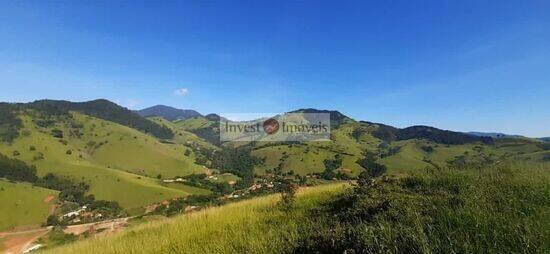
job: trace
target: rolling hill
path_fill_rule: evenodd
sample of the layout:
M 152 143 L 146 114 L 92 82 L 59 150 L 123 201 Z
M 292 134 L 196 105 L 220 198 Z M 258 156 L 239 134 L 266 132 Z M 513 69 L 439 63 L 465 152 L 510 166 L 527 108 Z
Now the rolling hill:
M 136 111 L 136 112 L 143 117 L 158 116 L 170 121 L 187 119 L 189 118 L 203 116 L 195 110 L 184 110 L 171 107 L 163 105 L 157 105 L 147 108 Z
M 337 111 L 310 109 L 301 109 L 292 112 L 315 113 L 328 113 L 331 117 L 332 130 L 330 142 L 219 142 L 219 116 L 213 114 L 206 116 L 197 115 L 172 121 L 160 116 L 143 117 L 136 113 L 105 100 L 77 103 L 62 101 L 43 100 L 26 104 L 0 104 L 0 153 L 36 166 L 38 177 L 52 174 L 89 185 L 88 193 L 100 200 L 114 201 L 132 214 L 139 214 L 147 205 L 185 196 L 211 194 L 212 190 L 200 184 L 164 184 L 161 180 L 184 176 L 219 173 L 212 182 L 222 183 L 239 182 L 250 184 L 275 174 L 299 177 L 322 178 L 327 180 L 355 178 L 363 172 L 382 167 L 388 175 L 397 176 L 413 173 L 426 168 L 464 167 L 476 164 L 488 164 L 511 160 L 529 163 L 544 163 L 550 160 L 550 152 L 547 143 L 533 139 L 513 137 L 496 138 L 482 137 L 425 126 L 414 126 L 401 129 L 382 124 L 354 120 Z M 18 220 L 15 224 L 33 224 L 45 214 L 27 216 L 29 220 Z M 10 187 L 10 192 L 16 193 L 21 187 Z
M 71 110 L 57 114 L 43 113 L 44 110 L 36 110 L 37 104 L 33 102 L 32 106 L 18 105 L 20 109 L 16 114 L 21 122 L 20 134 L 10 142 L 5 142 L 0 145 L 0 153 L 16 158 L 36 166 L 38 175 L 43 176 L 50 173 L 71 179 L 76 182 L 84 182 L 90 186 L 89 192 L 99 199 L 118 202 L 125 209 L 134 211 L 152 203 L 193 194 L 210 194 L 209 190 L 188 186 L 184 188 L 173 188 L 159 183 L 159 177 L 167 178 L 205 172 L 203 167 L 195 164 L 193 154 L 185 155 L 186 148 L 182 145 L 166 142 L 146 133 L 122 124 L 107 120 Z M 146 126 L 161 126 L 126 110 L 125 113 L 138 118 L 132 122 L 147 122 Z M 67 108 L 64 106 L 50 106 L 54 108 Z M 101 113 L 113 117 L 117 114 Z M 171 133 L 169 128 L 162 126 Z
M 256 174 L 262 175 L 277 169 L 302 175 L 321 173 L 326 170 L 325 161 L 334 159 L 338 155 L 343 161 L 337 170 L 355 176 L 365 169 L 357 163 L 368 153 L 375 153 L 379 163 L 385 165 L 389 172 L 399 173 L 404 171 L 422 169 L 430 166 L 443 167 L 448 165 L 457 159 L 472 158 L 497 161 L 505 157 L 516 157 L 523 154 L 538 153 L 544 153 L 545 148 L 536 140 L 519 137 L 514 137 L 494 139 L 490 137 L 473 135 L 434 128 L 427 126 L 413 126 L 401 129 L 382 124 L 363 121 L 356 121 L 337 111 L 310 109 L 302 109 L 291 112 L 298 113 L 328 113 L 331 117 L 331 123 L 334 127 L 331 134 L 331 142 L 313 142 L 291 143 L 265 142 L 261 141 L 252 143 L 244 142 L 229 142 L 218 144 L 216 140 L 218 123 L 204 117 L 197 117 L 174 122 L 183 130 L 192 133 L 205 140 L 215 140 L 214 144 L 224 147 L 238 147 L 251 149 L 251 153 L 255 158 L 260 158 L 263 162 L 255 166 Z M 523 160 L 530 157 L 522 155 Z
M 85 102 L 75 102 L 48 100 L 41 100 L 26 104 L 18 104 L 17 106 L 21 109 L 29 109 L 37 111 L 44 115 L 52 115 L 56 116 L 69 114 L 70 111 L 74 111 L 105 120 L 117 123 L 133 128 L 160 138 L 172 138 L 173 136 L 169 129 L 146 120 L 145 118 L 141 117 L 136 113 L 107 100 L 103 99 L 96 100 Z

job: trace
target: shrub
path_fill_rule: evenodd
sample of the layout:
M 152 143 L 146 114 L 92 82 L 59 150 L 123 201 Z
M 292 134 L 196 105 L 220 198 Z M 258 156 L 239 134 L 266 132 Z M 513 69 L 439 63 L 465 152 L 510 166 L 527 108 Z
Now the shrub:
M 337 176 L 336 175 L 333 171 L 341 167 L 342 161 L 342 159 L 338 153 L 334 158 L 335 159 L 326 159 L 323 161 L 325 166 L 325 169 L 321 176 L 323 179 L 330 180 Z
M 370 178 L 360 179 L 357 186 L 329 203 L 310 212 L 309 219 L 299 230 L 300 239 L 295 245 L 294 253 L 519 253 L 546 253 L 549 235 L 547 224 L 541 221 L 550 205 L 548 180 L 550 176 L 545 169 L 515 169 L 504 166 L 484 168 L 483 172 L 474 167 L 459 171 L 451 169 L 442 169 L 432 173 L 401 178 Z
M 62 226 L 61 228 L 57 227 L 48 235 L 48 240 L 49 244 L 54 246 L 68 244 L 77 240 L 78 240 L 78 236 L 74 234 L 67 234 L 65 233 L 61 230 Z
M 58 129 L 54 129 L 51 131 L 51 135 L 56 138 L 63 138 L 63 131 Z
M 279 202 L 280 207 L 281 206 L 282 210 L 286 212 L 290 212 L 292 209 L 294 205 L 295 199 L 295 195 L 298 187 L 293 183 L 289 180 L 283 180 L 279 186 L 279 190 L 281 194 L 281 199 Z
M 33 157 L 33 161 L 41 160 L 44 159 L 44 154 L 40 152 L 39 152 L 34 156 Z
M 431 153 L 435 150 L 434 149 L 432 146 L 424 145 L 425 146 L 421 146 L 421 148 L 424 152 Z
M 46 221 L 46 226 L 62 226 L 64 225 L 63 222 L 58 219 L 58 216 L 54 215 L 49 215 Z
M 357 161 L 357 163 L 363 167 L 370 176 L 375 177 L 379 176 L 386 172 L 387 169 L 385 165 L 380 164 L 376 162 L 376 158 L 375 154 L 368 152 L 367 151 L 364 158 Z

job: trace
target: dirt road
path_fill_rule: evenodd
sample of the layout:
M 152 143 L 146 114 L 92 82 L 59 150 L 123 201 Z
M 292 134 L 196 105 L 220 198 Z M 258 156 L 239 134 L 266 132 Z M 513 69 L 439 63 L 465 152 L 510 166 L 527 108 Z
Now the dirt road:
M 16 231 L 0 232 L 0 253 L 11 254 L 19 254 L 33 246 L 33 243 L 41 237 L 46 235 L 53 227 L 49 227 L 26 230 Z M 63 230 L 65 233 L 78 235 L 90 231 L 96 232 L 101 231 L 106 234 L 116 232 L 123 229 L 127 222 L 131 217 L 127 217 L 125 218 L 121 218 L 105 221 L 69 226 Z
M 41 237 L 47 234 L 51 230 L 48 228 L 44 228 L 40 229 L 22 232 L 18 232 L 6 234 L 3 234 L 0 238 L 4 246 L 3 253 L 10 254 L 16 254 L 21 253 L 30 247 L 31 247 L 32 243 L 39 239 Z

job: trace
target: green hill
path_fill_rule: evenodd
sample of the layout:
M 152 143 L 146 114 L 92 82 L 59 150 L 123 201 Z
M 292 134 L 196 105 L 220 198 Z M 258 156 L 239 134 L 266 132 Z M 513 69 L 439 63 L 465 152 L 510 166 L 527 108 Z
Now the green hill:
M 58 192 L 34 186 L 27 183 L 13 183 L 0 179 L 0 201 L 2 205 L 0 207 L 0 214 L 2 219 L 0 221 L 0 231 L 22 225 L 33 225 L 37 226 L 43 223 L 46 219 L 50 212 L 53 201 L 48 199 L 49 196 L 56 196 Z
M 80 113 L 117 123 L 151 134 L 159 138 L 170 138 L 174 136 L 168 128 L 161 126 L 149 121 L 132 111 L 107 100 L 100 99 L 86 102 L 74 102 L 50 100 L 41 100 L 25 104 L 11 104 L 0 105 L 8 110 L 13 109 L 21 111 L 29 109 L 39 113 L 43 116 L 67 116 L 72 111 L 80 112 Z M 46 124 L 49 122 L 44 122 L 42 123 Z
M 144 117 L 156 116 L 161 117 L 170 121 L 185 119 L 193 117 L 203 116 L 196 111 L 192 110 L 186 110 L 178 109 L 171 107 L 163 105 L 157 105 L 137 111 L 135 112 Z
M 534 140 L 518 138 L 502 139 L 493 140 L 489 137 L 482 137 L 425 126 L 414 126 L 401 129 L 381 124 L 366 122 L 358 122 L 336 111 L 309 109 L 303 109 L 292 112 L 315 113 L 326 113 L 330 115 L 333 127 L 331 135 L 331 142 L 308 142 L 285 144 L 274 142 L 224 142 L 220 146 L 232 148 L 251 149 L 251 155 L 264 161 L 255 166 L 255 173 L 260 175 L 280 169 L 284 172 L 293 172 L 300 175 L 321 173 L 326 170 L 325 161 L 332 160 L 338 155 L 342 161 L 337 170 L 351 176 L 356 176 L 365 169 L 357 163 L 369 153 L 376 154 L 379 163 L 383 164 L 392 172 L 398 174 L 405 171 L 422 169 L 429 166 L 446 166 L 458 157 L 465 156 L 490 157 L 494 160 L 498 160 L 501 156 L 535 153 L 544 150 Z M 173 122 L 166 123 L 162 125 L 178 125 L 180 130 L 192 133 L 203 140 L 217 145 L 217 123 L 203 116 Z
M 39 177 L 49 173 L 68 177 L 77 182 L 87 182 L 90 186 L 90 193 L 99 199 L 115 201 L 127 209 L 142 207 L 149 204 L 172 198 L 186 196 L 192 194 L 206 194 L 210 191 L 193 187 L 186 188 L 184 192 L 181 188 L 170 188 L 160 185 L 157 175 L 166 178 L 204 172 L 202 167 L 195 164 L 192 155 L 185 157 L 183 145 L 163 143 L 154 137 L 145 134 L 132 128 L 79 113 L 72 112 L 67 115 L 54 116 L 48 115 L 47 119 L 53 123 L 47 126 L 41 126 L 44 115 L 31 111 L 20 114 L 22 125 L 21 135 L 10 143 L 5 143 L 0 146 L 0 153 L 12 156 L 36 166 Z
M 80 103 L 44 100 L 28 104 L 0 104 L 0 138 L 0 153 L 35 166 L 39 178 L 49 173 L 89 185 L 88 192 L 100 200 L 115 201 L 128 211 L 136 213 L 149 204 L 194 194 L 210 194 L 212 190 L 222 190 L 226 195 L 235 189 L 231 186 L 225 186 L 230 182 L 244 188 L 273 175 L 283 174 L 297 179 L 304 176 L 329 180 L 355 178 L 365 171 L 381 171 L 393 176 L 407 175 L 427 168 L 468 167 L 475 165 L 489 165 L 506 161 L 545 162 L 550 160 L 548 143 L 535 139 L 511 137 L 490 139 L 423 126 L 400 129 L 385 125 L 366 122 L 358 122 L 336 111 L 304 109 L 297 112 L 330 114 L 333 125 L 330 142 L 219 142 L 218 117 L 214 115 L 192 117 L 182 120 L 169 121 L 161 117 L 144 118 L 111 102 L 102 100 Z M 191 175 L 205 179 L 205 174 L 217 174 L 207 181 L 195 182 L 192 186 L 181 184 L 164 184 L 159 180 Z M 209 182 L 219 184 L 212 187 Z
M 210 126 L 210 122 L 209 122 L 203 118 L 190 118 L 193 120 L 186 121 L 178 120 L 174 121 L 170 121 L 165 119 L 161 117 L 148 117 L 148 119 L 160 125 L 170 128 L 175 135 L 174 136 L 173 141 L 178 144 L 196 144 L 203 148 L 210 149 L 218 149 L 219 147 L 203 139 L 190 131 L 196 129 L 198 128 L 194 126 L 201 126 L 203 122 L 206 125 Z

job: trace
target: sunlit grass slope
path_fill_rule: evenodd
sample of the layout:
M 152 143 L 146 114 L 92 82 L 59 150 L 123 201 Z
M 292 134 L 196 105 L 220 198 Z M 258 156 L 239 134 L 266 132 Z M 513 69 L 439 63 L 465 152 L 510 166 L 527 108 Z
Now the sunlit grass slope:
M 38 187 L 35 187 L 30 184 L 24 183 L 13 183 L 0 179 L 0 231 L 19 225 L 39 225 L 46 220 L 49 213 L 51 202 L 45 202 L 45 198 L 51 195 L 57 195 L 58 192 Z
M 94 160 L 104 165 L 150 176 L 156 176 L 161 173 L 164 176 L 170 177 L 202 172 L 201 167 L 195 164 L 193 158 L 184 155 L 184 147 L 180 145 L 165 144 L 152 137 L 130 128 L 116 124 L 82 116 L 79 120 L 84 124 L 84 134 L 82 141 L 87 143 L 91 141 L 97 144 L 101 142 L 106 143 L 93 150 L 92 156 Z M 103 128 L 97 128 L 99 124 Z
M 193 143 L 197 144 L 202 147 L 210 149 L 218 149 L 218 147 L 210 143 L 199 137 L 195 134 L 191 132 L 187 131 L 188 125 L 186 121 L 181 120 L 173 122 L 167 120 L 161 117 L 155 117 L 148 117 L 148 119 L 161 125 L 163 125 L 171 129 L 175 133 L 173 141 L 178 144 L 184 144 Z M 194 118 L 187 120 L 193 122 L 198 121 Z
M 357 140 L 350 135 L 356 123 L 351 123 L 342 125 L 331 133 L 331 141 L 323 142 L 305 142 L 304 145 L 291 145 L 285 144 L 274 146 L 268 146 L 254 150 L 252 154 L 259 158 L 265 158 L 265 164 L 257 166 L 257 173 L 262 174 L 268 169 L 274 169 L 281 163 L 283 172 L 287 172 L 291 170 L 300 175 L 323 172 L 325 169 L 324 161 L 328 159 L 334 159 L 336 155 L 342 156 L 342 164 L 340 168 L 351 175 L 358 175 L 363 169 L 360 165 L 355 162 L 362 158 L 365 151 L 370 150 L 374 151 L 381 141 L 369 135 L 359 140 Z
M 392 142 L 391 147 L 399 147 L 398 152 L 389 156 L 380 159 L 379 162 L 387 166 L 389 173 L 393 173 L 397 174 L 404 173 L 412 173 L 430 166 L 436 165 L 440 167 L 448 166 L 448 162 L 459 156 L 483 156 L 490 158 L 494 161 L 505 160 L 520 160 L 540 163 L 545 153 L 539 144 L 542 142 L 525 139 L 512 138 L 514 139 L 496 139 L 493 144 L 471 143 L 460 145 L 448 145 L 435 143 L 430 141 L 417 139 Z M 431 147 L 432 151 L 422 150 L 426 147 Z
M 340 183 L 316 187 L 300 191 L 298 195 L 295 209 L 290 214 L 279 210 L 276 204 L 280 198 L 278 195 L 263 197 L 231 204 L 221 207 L 211 208 L 198 212 L 181 216 L 160 222 L 154 222 L 134 228 L 115 236 L 79 242 L 65 247 L 54 249 L 47 253 L 206 253 L 280 253 L 289 251 L 294 248 L 293 243 L 299 238 L 298 228 L 305 217 L 308 210 L 317 206 L 322 202 L 330 199 L 342 191 L 347 185 Z
M 22 117 L 26 134 L 19 137 L 11 144 L 0 144 L 0 153 L 22 160 L 37 167 L 38 174 L 42 176 L 48 173 L 52 173 L 71 178 L 76 181 L 82 181 L 90 184 L 90 193 L 99 199 L 116 201 L 126 208 L 134 208 L 143 206 L 151 203 L 192 194 L 204 194 L 205 190 L 192 187 L 180 189 L 166 187 L 158 184 L 157 175 L 161 174 L 163 178 L 202 172 L 202 167 L 193 163 L 193 158 L 184 156 L 184 149 L 182 145 L 165 144 L 150 136 L 130 128 L 84 115 L 73 113 L 73 123 L 81 124 L 81 136 L 69 135 L 71 129 L 70 124 L 65 121 L 58 121 L 54 126 L 46 128 L 37 127 L 32 118 L 26 115 Z M 61 129 L 65 135 L 62 139 L 53 137 L 50 133 L 52 129 Z M 15 156 L 13 151 L 17 151 L 19 155 Z

